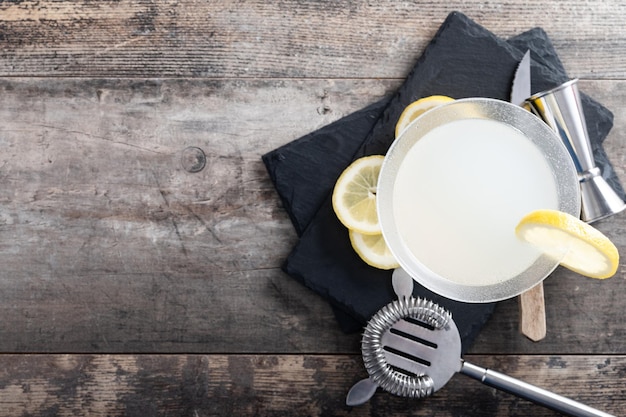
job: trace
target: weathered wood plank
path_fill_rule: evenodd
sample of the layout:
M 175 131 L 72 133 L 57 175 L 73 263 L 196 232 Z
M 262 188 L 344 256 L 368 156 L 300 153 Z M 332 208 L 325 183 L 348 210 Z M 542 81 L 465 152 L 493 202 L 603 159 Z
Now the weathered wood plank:
M 623 4 L 598 0 L 561 2 L 526 1 L 372 2 L 245 1 L 140 0 L 90 1 L 0 1 L 0 317 L 0 353 L 0 374 L 0 416 L 128 415 L 232 416 L 236 415 L 413 416 L 556 416 L 552 412 L 458 375 L 437 395 L 421 402 L 378 393 L 369 404 L 352 410 L 343 404 L 349 387 L 366 375 L 359 353 L 359 335 L 343 335 L 336 326 L 331 308 L 316 295 L 282 273 L 279 266 L 297 239 L 259 158 L 265 152 L 394 92 L 450 10 L 460 10 L 504 39 L 539 25 L 548 32 L 570 75 L 583 78 L 581 88 L 615 112 L 615 128 L 605 144 L 622 182 L 626 184 L 626 9 Z M 623 260 L 616 278 L 603 282 L 588 280 L 561 269 L 546 282 L 548 336 L 534 344 L 519 334 L 517 300 L 502 302 L 466 359 L 549 389 L 616 415 L 625 410 L 626 324 L 622 318 L 626 271 Z M 626 245 L 626 213 L 597 224 L 617 243 L 623 256 Z M 190 145 L 204 150 L 206 167 L 198 172 L 185 171 L 182 152 Z
M 259 158 L 262 154 L 391 93 L 398 80 L 136 80 L 14 79 L 0 81 L 0 182 L 0 314 L 0 352 L 358 352 L 358 335 L 345 336 L 336 328 L 331 310 L 320 298 L 278 270 L 296 238 Z M 623 294 L 626 290 L 623 262 L 617 277 L 604 282 L 587 280 L 562 270 L 545 284 L 548 304 L 548 338 L 537 345 L 529 343 L 517 333 L 517 306 L 505 302 L 476 344 L 473 352 L 600 353 L 624 353 L 626 325 L 621 318 Z M 625 183 L 626 115 L 620 103 L 626 101 L 626 83 L 610 81 L 582 82 L 581 88 L 616 112 L 616 126 L 606 143 L 621 179 Z M 181 167 L 181 151 L 191 145 L 204 149 L 208 166 L 198 173 L 189 173 Z M 619 215 L 598 224 L 622 249 L 626 248 L 626 215 Z
M 333 320 L 328 306 L 278 270 L 295 241 L 295 235 L 260 159 L 262 154 L 360 107 L 387 93 L 394 82 L 315 81 L 311 83 L 275 81 L 216 81 L 55 80 L 1 80 L 0 179 L 3 185 L 0 190 L 0 308 L 2 312 L 0 351 L 104 351 L 308 350 L 305 339 L 327 338 L 326 348 L 338 349 L 339 330 L 323 331 Z M 206 168 L 197 173 L 189 173 L 181 167 L 181 152 L 188 146 L 198 146 L 206 153 Z
M 359 356 L 299 355 L 0 355 L 0 416 L 28 415 L 49 416 L 82 415 L 99 416 L 122 415 L 130 416 L 161 415 L 218 416 L 245 415 L 282 416 L 286 415 L 371 416 L 383 414 L 389 416 L 509 416 L 514 415 L 557 416 L 554 412 L 515 397 L 484 386 L 464 376 L 455 375 L 447 386 L 430 398 L 417 400 L 396 397 L 379 391 L 368 404 L 354 408 L 345 406 L 345 395 L 353 383 L 367 376 Z M 491 368 L 618 416 L 626 406 L 623 382 L 626 360 L 624 356 L 489 356 L 468 356 L 472 363 Z
M 159 1 L 129 0 L 98 2 L 88 1 L 67 2 L 43 1 L 0 1 L 0 76 L 143 77 L 248 77 L 403 78 L 449 12 L 460 10 L 499 36 L 509 37 L 536 26 L 543 27 L 550 35 L 558 52 L 572 75 L 585 78 L 626 78 L 626 40 L 623 23 L 626 19 L 626 9 L 621 2 L 591 1 L 571 1 L 565 5 L 534 0 L 524 2 L 504 1 L 491 2 L 454 0 L 446 1 L 397 2 L 390 0 L 367 2 L 353 0 L 337 2 L 311 2 L 296 0 L 278 2 L 248 1 L 243 4 L 237 1 Z

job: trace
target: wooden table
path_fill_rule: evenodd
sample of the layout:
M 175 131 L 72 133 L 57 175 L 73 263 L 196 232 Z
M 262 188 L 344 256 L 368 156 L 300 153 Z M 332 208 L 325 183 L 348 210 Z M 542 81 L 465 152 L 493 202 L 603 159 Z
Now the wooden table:
M 615 113 L 615 125 L 604 145 L 622 182 L 626 184 L 626 7 L 619 2 L 591 1 L 458 1 L 374 2 L 109 0 L 105 1 L 0 1 L 0 415 L 262 416 L 323 415 L 551 416 L 553 412 L 459 376 L 433 397 L 419 402 L 379 393 L 367 405 L 352 409 L 344 405 L 347 389 L 366 374 L 360 358 L 359 335 L 340 332 L 328 303 L 283 273 L 280 267 L 297 238 L 261 161 L 262 154 L 393 93 L 448 13 L 458 9 L 503 39 L 539 25 L 548 33 L 570 76 L 580 78 L 580 88 Z M 535 344 L 519 334 L 517 300 L 501 302 L 466 358 L 614 414 L 626 410 L 626 322 L 625 318 L 626 270 L 623 261 L 616 276 L 602 283 L 559 269 L 546 283 L 548 337 Z M 626 255 L 626 213 L 596 223 Z M 206 156 L 206 166 L 199 171 L 183 164 L 183 151 L 198 146 Z

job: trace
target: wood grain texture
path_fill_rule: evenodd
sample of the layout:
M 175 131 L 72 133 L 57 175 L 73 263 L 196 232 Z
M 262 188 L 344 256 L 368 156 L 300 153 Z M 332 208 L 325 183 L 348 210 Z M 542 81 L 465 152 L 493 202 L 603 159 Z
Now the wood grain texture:
M 450 11 L 459 10 L 504 39 L 539 25 L 548 33 L 570 76 L 582 78 L 580 88 L 614 112 L 616 125 L 604 144 L 622 182 L 626 185 L 626 5 L 602 0 L 542 1 L 382 1 L 142 0 L 4 0 L 0 6 L 0 353 L 0 416 L 292 416 L 556 416 L 552 412 L 458 375 L 434 397 L 419 402 L 379 393 L 365 406 L 351 409 L 343 405 L 348 388 L 366 375 L 359 353 L 359 334 L 341 334 L 329 305 L 318 296 L 281 272 L 280 267 L 297 238 L 261 162 L 260 155 L 393 93 Z M 535 344 L 519 333 L 517 300 L 502 301 L 466 358 L 617 415 L 625 410 L 626 324 L 623 319 L 626 268 L 622 259 L 617 276 L 604 282 L 589 280 L 559 268 L 545 283 L 547 336 Z M 626 247 L 626 213 L 596 223 L 625 253 Z M 183 169 L 182 151 L 191 146 L 204 150 L 207 167 L 194 174 Z
M 223 351 L 235 348 L 244 351 L 286 351 L 308 349 L 301 341 L 304 333 L 331 349 L 337 349 L 338 330 L 324 331 L 333 320 L 328 306 L 284 275 L 279 268 L 295 241 L 295 235 L 261 161 L 261 154 L 358 108 L 387 93 L 393 82 L 314 81 L 310 83 L 275 81 L 212 81 L 58 80 L 53 83 L 43 79 L 0 81 L 1 114 L 0 142 L 5 150 L 0 156 L 0 238 L 2 333 L 0 351 Z M 208 166 L 199 173 L 190 173 L 181 168 L 181 151 L 195 145 L 205 152 Z
M 259 159 L 263 153 L 383 97 L 397 86 L 394 80 L 128 80 L 18 79 L 0 81 L 0 120 L 0 142 L 5 150 L 0 156 L 0 265 L 1 352 L 206 352 L 358 352 L 358 335 L 343 335 L 337 328 L 331 311 L 319 297 L 281 273 L 280 266 L 295 242 L 295 234 Z M 542 344 L 529 347 L 517 330 L 518 307 L 505 302 L 475 345 L 474 352 L 623 353 L 626 327 L 620 316 L 624 283 L 622 265 L 617 277 L 604 282 L 589 280 L 561 269 L 546 282 L 548 337 Z M 619 100 L 626 100 L 626 84 L 619 82 L 583 82 L 581 88 L 611 108 L 621 109 Z M 620 177 L 624 178 L 625 117 L 616 114 L 616 126 L 606 143 Z M 207 167 L 199 173 L 189 173 L 181 167 L 181 151 L 189 146 L 198 146 L 207 154 Z M 597 224 L 621 248 L 626 247 L 626 217 L 620 214 Z
M 540 25 L 549 33 L 559 54 L 572 76 L 584 78 L 626 78 L 626 39 L 623 22 L 626 17 L 626 7 L 623 2 L 589 1 L 547 2 L 538 0 L 486 2 L 475 0 L 400 2 L 390 0 L 363 2 L 357 0 L 313 2 L 298 0 L 274 2 L 254 1 L 154 1 L 138 0 L 61 2 L 46 0 L 42 1 L 2 1 L 0 5 L 0 76 L 139 77 L 242 77 L 403 78 L 448 13 L 459 10 L 503 38 Z
M 89 415 L 94 417 L 115 415 L 136 416 L 224 416 L 228 415 L 283 416 L 290 415 L 327 416 L 377 416 L 383 409 L 386 416 L 431 416 L 457 417 L 470 415 L 509 416 L 557 416 L 554 412 L 508 394 L 492 389 L 462 375 L 457 375 L 440 391 L 430 398 L 419 400 L 396 397 L 380 391 L 365 405 L 353 408 L 345 406 L 345 396 L 351 385 L 366 376 L 360 356 L 317 355 L 1 355 L 0 360 L 0 416 L 30 415 L 45 416 Z M 472 363 L 493 369 L 610 413 L 619 414 L 626 406 L 623 383 L 626 361 L 624 356 L 472 356 L 466 358 Z
M 541 283 L 519 295 L 518 299 L 519 303 L 520 317 L 520 332 L 533 341 L 537 342 L 545 338 L 547 331 L 546 327 L 545 302 L 543 284 Z

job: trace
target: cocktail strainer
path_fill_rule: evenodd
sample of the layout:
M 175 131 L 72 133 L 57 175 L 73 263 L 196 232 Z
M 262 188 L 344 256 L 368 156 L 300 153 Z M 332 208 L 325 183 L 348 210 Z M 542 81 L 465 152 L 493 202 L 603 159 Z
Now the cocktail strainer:
M 455 373 L 459 372 L 492 387 L 509 393 L 570 416 L 596 416 L 610 417 L 611 415 L 543 389 L 494 371 L 471 364 L 461 358 L 461 338 L 451 314 L 436 303 L 420 298 L 402 296 L 377 312 L 367 324 L 362 339 L 362 355 L 369 377 L 356 383 L 349 391 L 346 402 L 349 406 L 361 405 L 369 400 L 379 387 L 388 392 L 400 396 L 414 398 L 421 398 L 429 396 L 443 387 Z

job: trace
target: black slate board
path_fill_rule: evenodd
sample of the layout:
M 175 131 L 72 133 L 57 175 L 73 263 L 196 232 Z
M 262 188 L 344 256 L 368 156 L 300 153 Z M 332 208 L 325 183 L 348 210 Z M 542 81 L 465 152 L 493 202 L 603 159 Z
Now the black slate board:
M 526 49 L 532 50 L 533 93 L 555 86 L 569 79 L 547 35 L 538 27 L 506 41 L 500 39 L 462 14 L 455 11 L 448 16 L 396 94 L 264 155 L 263 159 L 271 178 L 300 238 L 283 267 L 287 273 L 327 299 L 334 308 L 340 325 L 347 332 L 359 330 L 377 310 L 395 298 L 391 284 L 391 272 L 374 269 L 363 263 L 351 248 L 346 230 L 337 220 L 332 210 L 329 195 L 338 176 L 352 160 L 365 155 L 385 153 L 393 140 L 395 124 L 402 110 L 416 99 L 435 94 L 442 94 L 457 98 L 481 96 L 508 100 L 513 74 Z M 467 304 L 445 299 L 416 284 L 414 294 L 433 300 L 451 311 L 461 334 L 464 353 L 468 350 L 479 330 L 492 313 L 494 304 Z M 597 162 L 610 184 L 624 197 L 624 192 L 600 145 L 612 127 L 612 113 L 588 97 L 583 95 L 583 104 Z

